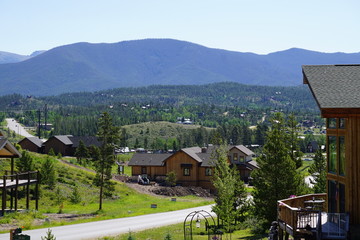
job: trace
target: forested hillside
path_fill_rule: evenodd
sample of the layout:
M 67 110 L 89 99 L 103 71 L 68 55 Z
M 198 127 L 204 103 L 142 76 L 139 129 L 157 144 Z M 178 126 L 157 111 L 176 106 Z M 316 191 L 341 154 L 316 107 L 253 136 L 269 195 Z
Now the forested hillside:
M 249 130 L 249 126 L 259 126 L 261 131 L 262 124 L 266 124 L 266 119 L 272 112 L 281 111 L 287 113 L 295 113 L 298 120 L 309 119 L 321 122 L 315 102 L 306 86 L 292 87 L 276 87 L 252 86 L 235 83 L 217 83 L 198 86 L 153 86 L 137 88 L 124 88 L 88 93 L 72 93 L 49 97 L 24 97 L 20 95 L 11 95 L 0 97 L 0 107 L 7 116 L 15 117 L 22 123 L 28 126 L 37 126 L 39 109 L 41 117 L 41 122 L 44 123 L 46 103 L 47 123 L 53 124 L 53 130 L 43 132 L 43 136 L 66 134 L 81 136 L 95 135 L 97 128 L 97 120 L 103 112 L 109 112 L 113 117 L 116 126 L 127 126 L 135 124 L 157 122 L 179 123 L 172 135 L 163 131 L 168 127 L 151 124 L 147 128 L 136 125 L 139 130 L 131 131 L 131 127 L 123 127 L 122 142 L 123 146 L 129 145 L 133 147 L 149 147 L 160 148 L 184 147 L 208 143 L 216 136 L 220 136 L 228 142 L 249 144 L 261 141 L 255 134 L 261 134 Z M 189 119 L 192 125 L 204 128 L 187 131 L 183 129 L 185 119 Z M 162 133 L 153 129 L 163 128 Z M 206 130 L 205 127 L 212 128 Z M 149 131 L 153 133 L 149 136 Z

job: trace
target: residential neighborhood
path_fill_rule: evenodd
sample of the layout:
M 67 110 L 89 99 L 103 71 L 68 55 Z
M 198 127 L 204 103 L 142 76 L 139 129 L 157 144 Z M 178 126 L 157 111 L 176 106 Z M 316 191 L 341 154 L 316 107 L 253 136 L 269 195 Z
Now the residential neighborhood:
M 131 159 L 128 165 L 132 167 L 132 176 L 136 177 L 140 175 L 148 178 L 152 181 L 159 182 L 163 182 L 167 174 L 171 172 L 175 173 L 177 179 L 176 184 L 184 186 L 199 186 L 208 189 L 214 190 L 211 180 L 214 172 L 214 168 L 216 161 L 214 153 L 216 146 L 184 148 L 174 153 L 170 154 L 166 153 L 162 154 L 150 153 L 135 153 Z M 254 153 L 243 145 L 238 145 L 236 146 L 229 146 L 228 156 L 229 164 L 233 164 L 238 170 L 242 180 L 246 183 L 251 183 L 251 171 L 258 168 L 257 164 L 252 158 Z

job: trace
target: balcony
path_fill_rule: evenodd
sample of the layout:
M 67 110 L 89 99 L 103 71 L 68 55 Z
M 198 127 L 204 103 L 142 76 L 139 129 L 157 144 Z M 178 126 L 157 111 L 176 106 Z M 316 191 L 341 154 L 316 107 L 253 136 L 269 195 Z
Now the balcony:
M 297 197 L 281 200 L 278 201 L 278 210 L 279 234 L 279 239 L 288 239 L 289 235 L 293 236 L 294 239 L 315 239 L 319 240 L 324 239 L 346 239 L 349 228 L 349 215 L 344 213 L 329 213 L 325 212 L 326 206 L 326 194 L 310 194 Z

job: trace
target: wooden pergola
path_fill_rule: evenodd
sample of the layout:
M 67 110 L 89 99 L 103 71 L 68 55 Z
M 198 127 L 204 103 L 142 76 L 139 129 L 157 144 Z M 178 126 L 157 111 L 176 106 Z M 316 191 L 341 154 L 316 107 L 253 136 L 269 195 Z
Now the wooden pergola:
M 35 190 L 35 209 L 38 210 L 39 175 L 38 171 L 27 172 L 21 173 L 16 173 L 14 170 L 14 159 L 22 156 L 17 149 L 4 137 L 0 136 L 0 159 L 2 158 L 11 159 L 11 168 L 9 174 L 7 170 L 5 173 L 0 179 L 0 188 L 2 196 L 1 215 L 5 215 L 4 214 L 6 210 L 11 210 L 18 211 L 18 192 L 20 187 L 26 187 L 26 209 L 29 209 L 30 197 L 30 185 L 34 184 L 36 185 Z M 10 205 L 8 209 L 7 208 L 7 195 L 10 191 Z

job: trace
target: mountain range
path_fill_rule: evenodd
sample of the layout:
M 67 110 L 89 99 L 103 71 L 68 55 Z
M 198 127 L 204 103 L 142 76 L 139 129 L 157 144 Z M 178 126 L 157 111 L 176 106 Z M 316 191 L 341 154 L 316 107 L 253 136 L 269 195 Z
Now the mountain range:
M 301 65 L 318 64 L 353 64 L 360 63 L 360 53 L 324 53 L 296 48 L 264 55 L 238 52 L 209 48 L 193 43 L 170 39 L 144 39 L 109 44 L 103 43 L 98 44 L 78 43 L 57 47 L 32 57 L 10 61 L 0 64 L 0 95 L 15 93 L 26 95 L 45 96 L 71 92 L 94 91 L 124 87 L 134 87 L 154 85 L 195 85 L 219 82 L 234 82 L 251 85 L 280 86 L 294 86 L 302 84 Z M 8 58 L 17 56 L 10 54 Z

